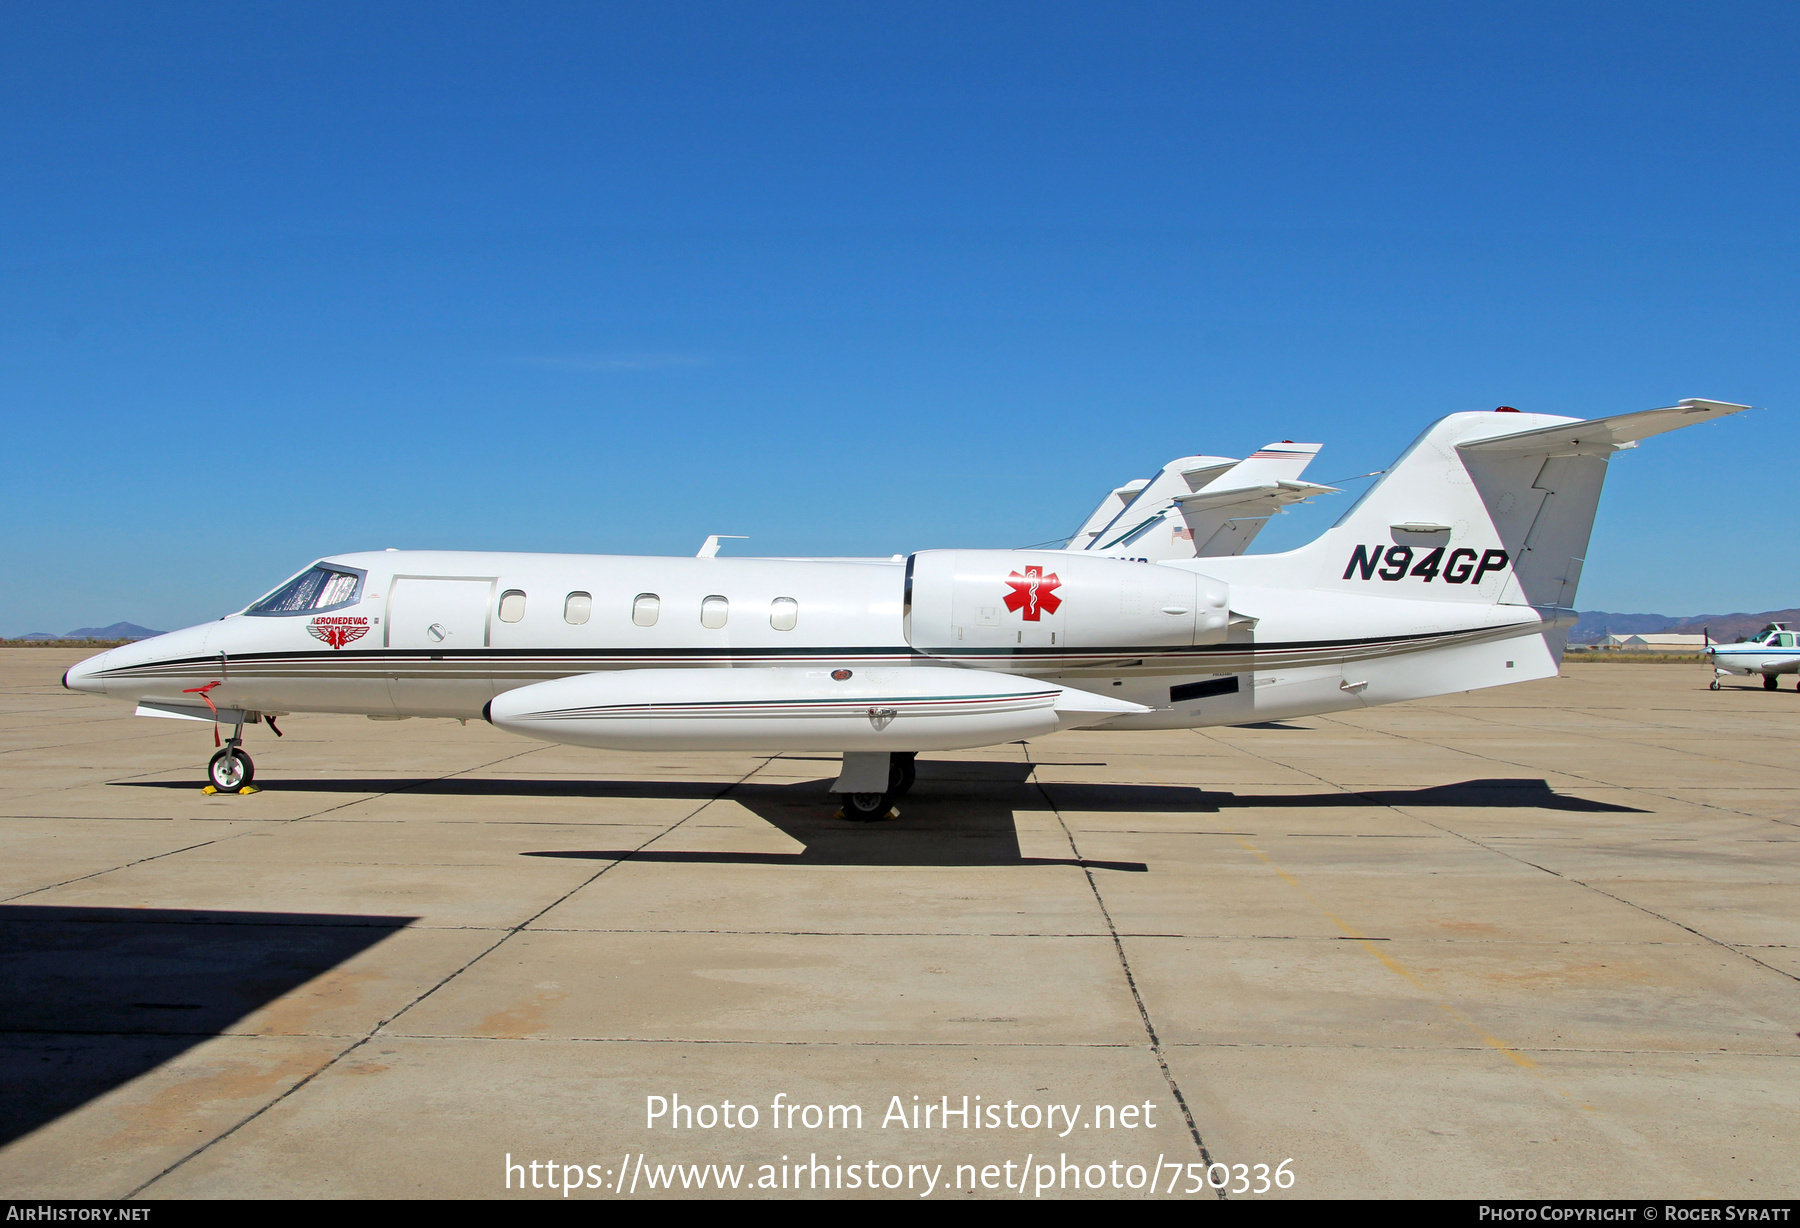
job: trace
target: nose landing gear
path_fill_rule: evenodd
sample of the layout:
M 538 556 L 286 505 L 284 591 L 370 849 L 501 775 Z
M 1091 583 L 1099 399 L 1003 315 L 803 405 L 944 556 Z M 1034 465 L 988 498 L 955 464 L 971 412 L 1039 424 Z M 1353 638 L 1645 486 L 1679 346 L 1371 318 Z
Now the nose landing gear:
M 249 755 L 241 749 L 244 724 L 241 720 L 235 725 L 233 735 L 225 741 L 224 747 L 215 753 L 208 765 L 209 790 L 222 793 L 243 791 L 252 792 L 251 783 L 254 776 L 254 765 Z
M 209 785 L 202 791 L 209 793 L 255 793 L 261 790 L 252 784 L 255 772 L 254 764 L 250 756 L 242 749 L 244 721 L 236 723 L 232 734 L 210 760 L 207 771 Z M 284 736 L 276 725 L 273 714 L 243 713 L 251 724 L 266 721 L 278 737 Z
M 208 776 L 214 788 L 220 792 L 235 792 L 244 787 L 249 786 L 254 777 L 254 765 L 250 756 L 237 747 L 238 738 L 234 737 L 228 747 L 217 752 L 212 758 L 208 767 Z

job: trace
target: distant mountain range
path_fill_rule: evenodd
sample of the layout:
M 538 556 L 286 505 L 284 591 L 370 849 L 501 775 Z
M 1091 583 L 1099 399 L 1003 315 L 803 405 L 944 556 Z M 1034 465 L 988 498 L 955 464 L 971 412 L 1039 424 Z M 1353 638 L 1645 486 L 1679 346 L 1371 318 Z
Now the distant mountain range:
M 1570 635 L 1570 643 L 1597 643 L 1610 634 L 1622 635 L 1658 633 L 1679 633 L 1698 634 L 1705 630 L 1716 641 L 1732 642 L 1755 633 L 1774 620 L 1800 623 L 1800 609 L 1787 609 L 1756 613 L 1711 614 L 1680 618 L 1665 615 L 1636 613 L 1579 612 L 1577 625 Z
M 119 622 L 106 627 L 90 627 L 78 628 L 60 636 L 43 632 L 32 632 L 15 638 L 23 640 L 56 640 L 60 639 L 75 640 L 91 639 L 108 640 L 134 640 L 148 638 L 163 634 L 163 632 L 146 628 L 127 622 Z

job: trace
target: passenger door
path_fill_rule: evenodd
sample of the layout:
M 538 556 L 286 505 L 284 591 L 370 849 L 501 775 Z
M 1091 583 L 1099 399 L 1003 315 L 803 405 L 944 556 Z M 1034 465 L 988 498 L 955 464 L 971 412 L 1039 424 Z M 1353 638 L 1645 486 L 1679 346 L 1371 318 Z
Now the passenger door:
M 388 647 L 403 649 L 439 649 L 450 651 L 486 648 L 489 642 L 489 615 L 496 578 L 396 577 L 390 587 L 385 641 Z

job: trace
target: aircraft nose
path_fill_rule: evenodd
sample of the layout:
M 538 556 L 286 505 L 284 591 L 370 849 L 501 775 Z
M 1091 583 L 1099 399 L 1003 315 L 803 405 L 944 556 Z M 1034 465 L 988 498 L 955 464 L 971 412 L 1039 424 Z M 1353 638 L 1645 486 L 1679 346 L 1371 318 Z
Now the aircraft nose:
M 74 691 L 98 694 L 106 694 L 102 674 L 105 660 L 111 653 L 102 653 L 71 666 L 63 676 L 62 683 L 65 688 Z

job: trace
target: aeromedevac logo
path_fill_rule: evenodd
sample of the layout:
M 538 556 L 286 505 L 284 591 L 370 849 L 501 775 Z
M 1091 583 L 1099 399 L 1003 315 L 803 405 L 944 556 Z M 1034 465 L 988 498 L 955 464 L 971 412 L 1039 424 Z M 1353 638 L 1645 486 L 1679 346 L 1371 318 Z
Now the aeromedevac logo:
M 1045 577 L 1042 566 L 1027 566 L 1023 575 L 1014 570 L 1005 582 L 1012 590 L 1004 599 L 1008 612 L 1022 611 L 1024 621 L 1040 621 L 1042 614 L 1055 614 L 1063 601 L 1051 591 L 1061 586 L 1061 582 L 1055 572 Z
M 347 644 L 363 637 L 369 631 L 369 620 L 364 617 L 336 616 L 332 617 L 315 617 L 307 627 L 309 634 L 335 649 L 340 649 Z

